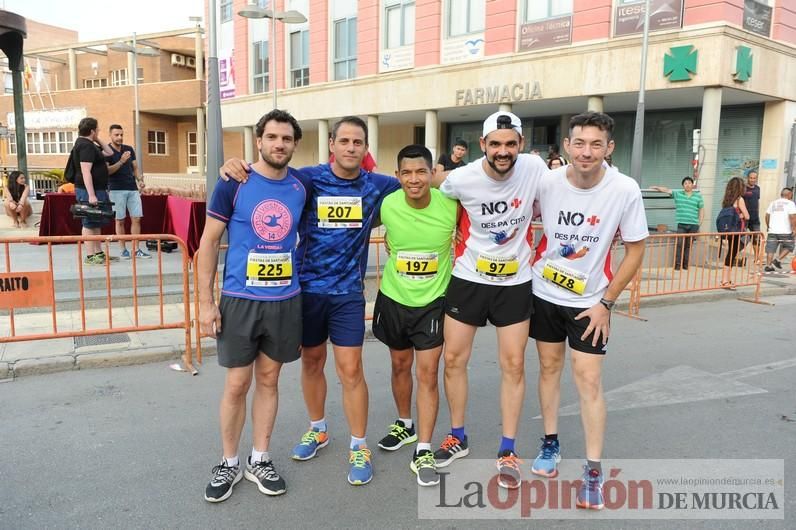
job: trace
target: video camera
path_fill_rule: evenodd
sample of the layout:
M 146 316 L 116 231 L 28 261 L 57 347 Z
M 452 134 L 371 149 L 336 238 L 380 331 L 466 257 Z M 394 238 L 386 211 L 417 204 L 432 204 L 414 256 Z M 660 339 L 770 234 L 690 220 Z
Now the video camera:
M 114 218 L 115 215 L 112 208 L 115 203 L 108 201 L 100 201 L 96 204 L 90 204 L 89 202 L 79 201 L 78 203 L 71 206 L 70 209 L 70 213 L 76 218 L 84 218 L 94 222 L 103 222 Z

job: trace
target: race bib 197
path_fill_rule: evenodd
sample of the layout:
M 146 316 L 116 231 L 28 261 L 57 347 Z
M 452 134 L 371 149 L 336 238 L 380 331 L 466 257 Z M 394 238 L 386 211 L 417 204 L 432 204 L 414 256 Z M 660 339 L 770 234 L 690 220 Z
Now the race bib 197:
M 398 274 L 405 278 L 413 280 L 422 280 L 434 278 L 438 271 L 438 254 L 434 252 L 433 253 L 407 252 L 403 251 L 397 253 L 395 264 Z

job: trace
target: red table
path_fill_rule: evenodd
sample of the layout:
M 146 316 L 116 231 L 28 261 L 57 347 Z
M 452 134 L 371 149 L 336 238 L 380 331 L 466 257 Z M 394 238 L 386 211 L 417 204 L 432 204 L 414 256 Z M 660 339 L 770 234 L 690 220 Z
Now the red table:
M 206 208 L 205 201 L 175 196 L 168 196 L 167 203 L 167 216 L 164 225 L 164 230 L 181 238 L 186 244 L 190 258 L 198 249 L 205 222 Z
M 80 235 L 82 226 L 80 220 L 73 217 L 69 209 L 76 201 L 74 193 L 47 193 L 44 199 L 38 236 Z M 164 232 L 167 203 L 167 197 L 156 195 L 142 195 L 143 216 L 141 229 L 143 234 L 158 234 Z M 101 233 L 107 235 L 115 234 L 115 223 L 111 219 L 110 222 L 103 226 Z M 129 216 L 125 224 L 125 232 L 129 234 L 130 222 Z

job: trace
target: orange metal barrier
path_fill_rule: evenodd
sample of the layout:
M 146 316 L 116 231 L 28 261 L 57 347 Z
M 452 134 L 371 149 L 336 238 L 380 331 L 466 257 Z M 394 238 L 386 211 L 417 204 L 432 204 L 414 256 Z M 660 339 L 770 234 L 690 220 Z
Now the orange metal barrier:
M 20 287 L 12 295 L 10 304 L 0 306 L 0 311 L 7 310 L 9 321 L 8 334 L 0 335 L 0 343 L 27 341 L 118 333 L 151 331 L 167 329 L 185 329 L 185 349 L 182 359 L 187 369 L 194 372 L 192 367 L 189 265 L 186 244 L 176 236 L 166 234 L 148 235 L 103 236 L 65 236 L 0 238 L 0 244 L 4 251 L 5 271 L 3 275 L 4 287 Z M 110 243 L 120 241 L 143 242 L 147 240 L 158 240 L 158 250 L 152 255 L 157 264 L 159 318 L 156 323 L 142 324 L 139 303 L 138 269 L 140 260 L 131 255 L 132 325 L 114 325 L 114 309 L 119 310 L 125 306 L 115 307 L 110 260 L 102 266 L 84 264 L 84 248 L 86 241 L 99 241 L 106 256 L 110 256 Z M 178 244 L 182 258 L 182 302 L 185 311 L 181 320 L 167 321 L 164 314 L 163 257 L 160 241 L 173 241 Z M 56 295 L 56 275 L 61 276 L 58 280 L 70 280 L 76 277 L 79 300 L 79 325 L 71 329 L 59 318 L 58 301 Z M 104 280 L 105 302 L 107 306 L 107 318 L 97 326 L 87 318 L 86 273 L 91 270 L 102 271 L 102 275 L 88 279 Z M 24 313 L 23 308 L 50 307 L 51 330 L 42 333 L 40 322 L 35 328 L 40 332 L 32 333 L 17 333 L 17 318 Z M 36 259 L 35 265 L 14 263 L 12 248 L 30 244 L 38 245 L 37 250 L 46 244 L 46 258 Z M 73 246 L 59 246 L 56 252 L 60 254 L 74 252 L 74 257 L 69 260 L 60 255 L 56 264 L 54 257 L 54 245 L 66 243 L 77 244 Z M 77 274 L 65 274 L 61 271 L 72 267 Z
M 719 233 L 715 232 L 690 234 L 654 234 L 647 239 L 644 263 L 630 283 L 629 315 L 638 318 L 641 300 L 645 298 L 701 291 L 725 289 L 734 290 L 739 287 L 754 287 L 753 298 L 738 298 L 742 300 L 757 303 L 764 303 L 760 299 L 762 232 Z

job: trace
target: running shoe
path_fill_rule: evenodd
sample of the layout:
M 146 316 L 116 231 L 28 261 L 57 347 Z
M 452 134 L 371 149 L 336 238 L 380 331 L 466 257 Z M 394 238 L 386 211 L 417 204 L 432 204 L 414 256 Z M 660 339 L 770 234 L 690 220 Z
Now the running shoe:
M 213 478 L 207 486 L 205 492 L 205 500 L 209 502 L 221 502 L 227 499 L 232 493 L 233 486 L 241 480 L 243 475 L 239 465 L 231 466 L 227 466 L 224 460 L 220 464 L 212 468 Z
M 549 440 L 542 438 L 542 445 L 538 455 L 533 462 L 531 470 L 534 474 L 550 478 L 555 478 L 558 474 L 557 464 L 561 462 L 560 448 L 558 440 Z
M 301 441 L 294 447 L 292 459 L 302 461 L 308 460 L 316 456 L 317 450 L 326 446 L 329 442 L 329 437 L 327 432 L 313 428 L 302 436 Z
M 782 270 L 782 264 L 780 260 L 776 258 L 773 258 L 772 263 L 774 267 L 780 270 Z
M 135 255 L 137 259 L 151 259 L 151 255 L 148 253 L 140 249 L 137 249 Z
M 500 453 L 496 463 L 498 471 L 498 485 L 507 489 L 517 489 L 520 485 L 520 467 L 521 461 L 516 454 L 511 449 L 506 449 Z
M 440 477 L 436 469 L 434 454 L 429 450 L 423 450 L 416 452 L 410 464 L 410 468 L 417 476 L 417 483 L 421 486 L 432 486 L 437 485 L 440 481 Z
M 106 265 L 106 256 L 103 251 L 95 254 L 87 256 L 84 260 L 84 263 L 88 265 Z
M 770 265 L 766 265 L 764 268 L 764 271 L 769 273 L 774 272 L 775 272 L 775 268 L 774 267 Z
M 123 260 L 129 260 L 131 259 L 131 255 L 129 250 L 125 248 L 120 253 L 119 258 Z
M 456 459 L 464 457 L 469 454 L 468 443 L 468 437 L 464 436 L 464 440 L 460 440 L 454 435 L 449 433 L 439 448 L 434 454 L 437 467 L 445 467 L 449 465 Z
M 253 464 L 251 462 L 251 457 L 249 457 L 247 463 L 244 473 L 244 477 L 257 485 L 260 492 L 264 494 L 274 496 L 284 494 L 286 490 L 285 480 L 276 472 L 272 461 L 259 461 Z
M 348 476 L 348 482 L 353 485 L 364 485 L 368 483 L 372 480 L 373 476 L 371 461 L 371 453 L 369 449 L 355 445 L 354 448 L 350 451 L 349 462 L 351 464 Z
M 604 508 L 604 499 L 602 490 L 603 486 L 603 478 L 601 473 L 595 469 L 591 469 L 587 466 L 584 466 L 584 474 L 582 478 L 582 483 L 577 498 L 576 504 L 577 508 L 600 510 Z
M 396 420 L 390 427 L 390 431 L 384 438 L 379 441 L 378 446 L 382 449 L 389 451 L 396 451 L 405 445 L 410 444 L 416 441 L 417 437 L 414 426 L 406 428 L 402 420 Z

